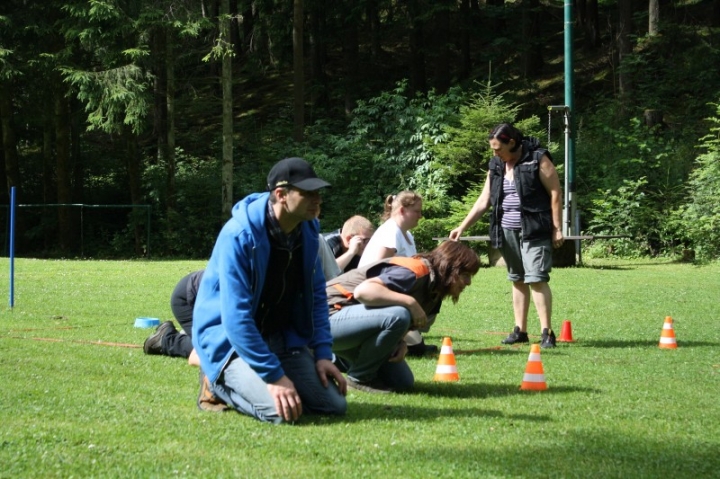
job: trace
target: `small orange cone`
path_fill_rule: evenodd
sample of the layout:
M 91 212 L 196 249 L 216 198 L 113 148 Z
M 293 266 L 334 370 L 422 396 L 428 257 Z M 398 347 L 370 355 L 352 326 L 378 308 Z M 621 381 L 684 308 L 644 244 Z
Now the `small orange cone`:
M 574 342 L 571 323 L 569 320 L 564 320 L 562 326 L 560 337 L 558 339 L 559 342 Z
M 444 337 L 433 381 L 442 381 L 446 382 L 459 381 L 459 376 L 456 365 L 455 356 L 453 351 L 451 338 Z
M 540 356 L 540 348 L 538 344 L 532 344 L 526 368 L 520 388 L 522 390 L 528 390 L 539 391 L 546 390 L 548 387 L 545 380 L 543 367 Z
M 659 348 L 668 349 L 676 349 L 677 347 L 676 337 L 675 336 L 673 326 L 673 321 L 671 317 L 667 316 L 664 321 L 663 330 L 662 328 L 659 344 Z

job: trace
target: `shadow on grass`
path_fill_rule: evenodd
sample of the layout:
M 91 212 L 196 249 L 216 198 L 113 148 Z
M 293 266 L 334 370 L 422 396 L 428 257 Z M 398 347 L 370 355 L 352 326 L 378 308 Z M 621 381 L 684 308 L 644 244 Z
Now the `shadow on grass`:
M 515 355 L 519 353 L 527 354 L 527 349 L 525 348 L 514 347 L 510 348 L 506 346 L 495 346 L 497 347 L 492 347 L 472 349 L 453 349 L 454 355 Z
M 347 416 L 341 417 L 306 415 L 298 424 L 352 423 L 371 420 L 396 419 L 404 419 L 410 421 L 425 421 L 429 419 L 467 417 L 497 417 L 515 421 L 549 422 L 553 420 L 551 415 L 525 414 L 507 414 L 496 410 L 484 409 L 480 407 L 433 407 L 404 404 L 397 404 L 405 398 L 422 395 L 432 398 L 462 398 L 479 399 L 491 397 L 519 395 L 552 395 L 581 392 L 586 393 L 601 393 L 599 389 L 577 387 L 557 386 L 544 391 L 521 391 L 518 386 L 512 386 L 501 384 L 464 384 L 418 383 L 412 392 L 406 394 L 376 395 L 357 393 L 359 401 L 354 398 L 349 399 Z M 388 403 L 360 402 L 365 399 L 386 398 Z
M 456 398 L 482 398 L 506 396 L 521 394 L 537 394 L 537 392 L 527 391 L 521 391 L 517 385 L 497 384 L 469 384 L 447 383 L 416 383 L 414 390 L 411 394 L 421 394 L 433 397 Z M 572 387 L 554 387 L 540 393 L 542 394 L 560 394 L 576 392 L 593 393 L 597 393 L 601 391 L 592 388 Z
M 657 348 L 659 341 L 657 340 L 584 340 L 575 344 L 584 347 L 609 348 L 624 348 L 647 347 Z M 707 341 L 687 341 L 683 340 L 677 342 L 679 348 L 684 346 L 688 347 L 697 346 L 719 346 L 720 343 Z
M 576 266 L 578 268 L 594 270 L 600 270 L 623 271 L 628 271 L 637 269 L 636 265 L 629 265 L 625 266 L 619 265 L 592 265 L 585 264 Z M 637 266 L 641 266 L 639 263 Z
M 537 423 L 553 422 L 553 415 L 523 414 L 507 414 L 500 411 L 478 407 L 457 408 L 421 407 L 412 405 L 382 404 L 351 402 L 348 406 L 347 416 L 337 417 L 306 415 L 296 425 L 316 425 L 332 423 L 355 423 L 367 421 L 398 420 L 403 420 L 415 422 L 425 422 L 442 418 L 459 418 L 468 417 L 503 418 L 509 421 L 529 421 Z
M 636 262 L 609 264 L 590 264 L 584 263 L 574 267 L 586 269 L 609 270 L 633 270 L 639 267 L 666 266 L 676 264 L 685 264 L 689 263 L 679 260 L 670 260 L 666 261 L 640 262 Z

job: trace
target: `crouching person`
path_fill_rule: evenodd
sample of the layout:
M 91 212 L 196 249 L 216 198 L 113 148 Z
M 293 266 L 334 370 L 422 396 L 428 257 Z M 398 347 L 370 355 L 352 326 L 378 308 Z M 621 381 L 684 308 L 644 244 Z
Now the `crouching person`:
M 414 386 L 413 373 L 404 358 L 407 351 L 403 338 L 408 330 L 427 331 L 434 321 L 444 299 L 449 296 L 454 303 L 479 269 L 480 264 L 476 253 L 460 242 L 446 241 L 429 253 L 416 255 L 411 258 L 403 257 L 386 258 L 341 275 L 327 283 L 327 291 L 333 347 L 337 363 L 342 363 L 347 371 L 347 387 L 371 393 L 406 392 Z
M 346 413 L 346 381 L 332 361 L 332 341 L 326 303 L 325 282 L 318 255 L 319 224 L 316 218 L 321 200 L 319 190 L 329 184 L 317 177 L 309 164 L 300 158 L 289 158 L 276 163 L 268 176 L 268 192 L 251 194 L 234 206 L 231 218 L 221 230 L 201 282 L 195 304 L 192 340 L 201 364 L 199 409 L 216 411 L 228 406 L 262 421 L 276 423 L 296 421 L 303 413 L 338 415 Z

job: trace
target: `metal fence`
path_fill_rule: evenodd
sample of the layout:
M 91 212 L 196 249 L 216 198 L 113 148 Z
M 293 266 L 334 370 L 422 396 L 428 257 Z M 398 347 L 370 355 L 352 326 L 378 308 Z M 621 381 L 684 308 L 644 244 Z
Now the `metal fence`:
M 71 203 L 73 204 L 16 204 L 16 221 L 20 209 L 41 209 L 67 207 L 79 208 L 80 230 L 80 253 L 81 257 L 85 257 L 85 251 L 86 209 L 120 209 L 124 208 L 137 209 L 144 209 L 146 213 L 146 257 L 150 256 L 151 207 L 151 205 L 96 205 Z M 0 205 L 6 211 L 6 215 L 3 253 L 9 256 L 10 219 L 9 210 L 9 205 Z M 16 248 L 19 240 L 16 237 Z

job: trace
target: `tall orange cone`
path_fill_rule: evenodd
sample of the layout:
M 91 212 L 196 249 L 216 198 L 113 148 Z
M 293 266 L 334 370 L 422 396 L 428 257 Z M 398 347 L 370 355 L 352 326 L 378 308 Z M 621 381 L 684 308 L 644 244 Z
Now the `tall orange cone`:
M 571 323 L 569 320 L 564 320 L 562 326 L 560 337 L 558 339 L 559 342 L 574 342 Z
M 454 352 L 453 353 L 451 337 L 444 337 L 433 381 L 442 381 L 446 382 L 459 381 L 459 375 L 457 369 Z
M 659 348 L 668 349 L 676 349 L 677 347 L 676 337 L 675 336 L 673 326 L 673 321 L 671 317 L 667 316 L 664 321 L 663 330 L 662 328 L 659 344 Z
M 545 380 L 543 367 L 540 356 L 540 348 L 538 344 L 532 344 L 526 368 L 520 388 L 522 390 L 528 390 L 539 391 L 546 390 L 548 387 Z

